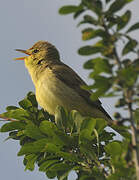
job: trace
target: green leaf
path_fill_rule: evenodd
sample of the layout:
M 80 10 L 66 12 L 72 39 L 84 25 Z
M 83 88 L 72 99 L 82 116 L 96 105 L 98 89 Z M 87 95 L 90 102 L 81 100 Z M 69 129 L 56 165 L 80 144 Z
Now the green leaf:
M 39 139 L 47 137 L 46 136 L 42 134 L 42 133 L 38 127 L 32 123 L 30 122 L 26 127 L 25 132 L 24 130 L 24 134 L 31 138 L 38 140 Z
M 71 136 L 71 132 L 69 130 L 68 133 L 68 134 L 60 130 L 61 131 L 57 131 L 55 135 L 57 137 L 55 138 L 57 141 L 55 144 L 62 146 L 60 145 L 64 146 L 62 145 L 66 146 L 64 145 L 71 146 L 73 144 L 77 144 L 76 141 L 76 136 L 74 137 L 75 136 Z M 69 132 L 70 132 L 70 136 L 69 137 Z M 58 141 L 59 143 L 60 144 L 57 143 Z M 61 142 L 62 140 L 62 144 Z
M 79 26 L 82 24 L 88 23 L 91 24 L 96 25 L 94 26 L 98 25 L 99 21 L 98 23 L 98 20 L 97 20 L 91 16 L 89 15 L 85 15 L 84 18 L 78 25 Z
M 23 132 L 21 131 L 23 130 L 19 131 L 14 130 L 14 131 L 9 132 L 9 136 L 4 140 L 7 141 L 9 139 L 19 140 L 20 138 L 19 132 Z
M 139 22 L 137 23 L 136 23 L 129 28 L 126 32 L 127 33 L 128 33 L 135 30 L 139 29 Z
M 97 75 L 103 72 L 111 74 L 111 67 L 112 67 L 109 63 L 107 59 L 105 59 L 98 57 L 99 58 L 92 59 L 88 61 L 84 64 L 84 68 L 89 69 L 93 69 L 93 73 L 92 71 L 91 76 L 93 79 L 93 76 Z
M 101 53 L 99 52 L 103 49 L 101 47 L 89 46 L 83 46 L 85 47 L 81 47 L 78 51 L 79 54 L 82 55 L 90 55 L 98 53 Z
M 60 150 L 61 146 L 61 144 L 57 145 L 54 144 L 50 142 L 46 144 L 44 150 L 46 152 L 57 154 Z
M 90 135 L 92 133 L 94 128 L 95 128 L 96 123 L 96 119 L 94 118 L 85 118 L 82 123 L 81 126 L 80 132 L 81 131 L 85 129 L 88 129 L 90 131 Z
M 47 178 L 52 179 L 56 177 L 57 176 L 57 172 L 47 170 L 46 173 Z
M 86 10 L 82 9 L 77 11 L 74 13 L 73 19 L 74 18 L 75 19 L 85 11 Z
M 13 121 L 15 122 L 10 122 L 5 124 L 1 127 L 0 132 L 6 132 L 14 130 L 21 130 L 25 129 L 26 124 L 22 122 L 18 121 Z
M 103 37 L 107 38 L 108 34 L 104 31 L 101 29 L 99 29 L 95 30 L 91 28 L 87 28 L 83 30 L 82 33 L 82 39 L 85 40 L 89 40 L 93 38 L 100 37 L 105 38 Z
M 76 126 L 77 130 L 77 132 L 79 132 L 81 127 L 81 125 L 83 121 L 85 118 L 86 117 L 81 116 L 81 115 L 78 111 L 74 110 L 73 109 L 70 113 L 70 115 L 74 122 Z
M 93 93 L 90 98 L 91 98 L 92 102 L 93 101 L 99 100 L 97 99 L 99 98 L 105 95 L 105 94 L 109 89 L 111 87 L 108 86 L 106 86 L 101 89 L 100 87 L 97 91 L 96 89 L 96 92 Z
M 14 106 L 7 106 L 6 109 L 8 111 L 12 110 L 19 109 L 18 107 Z
M 129 40 L 125 46 L 122 51 L 122 55 L 125 55 L 129 53 L 129 52 L 133 52 L 135 47 L 137 46 L 138 42 L 136 40 L 130 39 L 132 40 Z
M 106 88 L 102 88 L 104 89 L 99 89 L 91 95 L 91 100 L 94 101 L 95 101 L 99 98 L 104 95 L 107 90 Z
M 53 136 L 58 129 L 57 128 L 54 123 L 53 123 L 49 121 L 42 121 L 40 125 L 40 131 L 48 136 Z
M 43 163 L 40 165 L 39 170 L 40 171 L 45 171 L 55 164 L 59 162 L 59 160 L 54 160 L 56 159 L 53 160 L 52 158 L 51 160 L 47 160 Z
M 92 87 L 93 88 L 97 89 L 98 88 L 109 87 L 111 80 L 111 78 L 103 76 L 99 76 L 99 75 L 95 77 L 93 77 L 95 81 L 95 82 Z
M 72 169 L 68 169 L 70 170 L 64 172 L 63 170 L 62 174 L 60 171 L 60 176 L 58 176 L 59 180 L 68 180 L 68 175 Z
M 32 108 L 32 103 L 26 98 L 24 99 L 23 100 L 19 102 L 19 104 L 23 109 L 28 110 L 31 106 Z
M 113 140 L 114 136 L 115 136 L 117 135 L 113 132 L 109 132 L 104 129 L 105 127 L 106 126 L 102 127 L 102 129 L 99 133 L 99 138 L 100 142 L 103 142 L 108 143 Z
M 120 30 L 126 26 L 130 20 L 131 18 L 131 11 L 129 10 L 127 10 L 124 15 L 123 14 L 120 18 L 119 16 L 117 30 L 119 31 Z
M 93 148 L 92 147 L 92 142 L 88 141 L 87 140 L 86 138 L 84 141 L 83 141 L 79 144 L 80 146 L 80 150 L 81 154 L 85 155 L 86 156 L 88 160 L 94 160 L 92 161 L 97 160 L 97 156 Z
M 80 133 L 80 140 L 82 140 L 87 139 L 91 141 L 93 138 L 92 134 L 96 124 L 96 119 L 94 118 L 88 118 L 84 119 L 84 121 L 82 123 Z
M 49 116 L 48 112 L 44 111 L 44 109 L 39 109 L 37 113 L 37 118 L 39 122 L 46 120 L 49 120 L 50 118 L 50 114 Z
M 25 156 L 25 160 L 27 161 L 25 169 L 25 171 L 28 170 L 33 171 L 35 167 L 35 163 L 38 157 L 36 154 L 30 154 Z
M 82 32 L 82 40 L 89 40 L 93 38 L 94 36 L 94 29 L 90 28 L 86 28 L 88 29 L 84 29 Z
M 121 69 L 118 73 L 118 78 L 125 83 L 121 84 L 124 86 L 131 86 L 129 87 L 133 86 L 137 79 L 137 73 L 136 73 L 134 68 L 132 66 L 128 66 L 130 67 L 127 67 L 123 69 Z
M 55 121 L 59 129 L 67 130 L 65 129 L 67 129 L 68 117 L 68 112 L 66 111 L 65 110 L 63 107 L 59 106 L 57 106 L 55 112 Z
M 73 111 L 69 112 L 67 124 L 69 131 L 71 134 L 76 131 L 75 123 L 75 119 L 74 112 L 76 115 L 76 111 L 75 110 L 71 110 Z M 80 119 L 79 120 L 80 122 Z
M 35 94 L 33 92 L 29 92 L 27 95 L 27 99 L 32 103 L 32 106 L 38 108 L 38 105 Z
M 97 14 L 95 15 L 101 16 L 102 10 L 102 2 L 99 0 L 93 1 L 95 0 L 82 0 L 83 3 L 87 8 L 88 9 L 94 12 L 95 13 Z
M 102 132 L 107 125 L 107 123 L 105 119 L 100 118 L 96 118 L 96 124 L 95 128 L 99 134 Z
M 93 101 L 98 99 L 99 97 L 104 95 L 110 88 L 111 86 L 112 80 L 113 79 L 102 76 L 101 76 L 98 75 L 94 77 L 93 75 L 93 80 L 94 78 L 95 82 L 92 86 L 92 88 L 97 89 L 97 91 L 92 93 L 91 96 L 91 98 Z
M 118 157 L 121 156 L 122 152 L 122 148 L 121 143 L 117 141 L 118 142 L 111 142 L 105 146 L 105 148 L 106 152 L 112 156 L 114 159 L 117 155 Z
M 49 168 L 49 171 L 57 171 L 55 172 L 62 171 L 67 171 L 67 170 L 72 168 L 72 166 L 68 164 L 66 164 L 62 162 L 55 164 Z
M 93 60 L 94 66 L 94 75 L 95 75 L 99 74 L 103 72 L 111 74 L 111 66 L 108 61 L 107 59 L 97 58 Z
M 92 180 L 92 177 L 93 179 L 98 180 L 98 179 L 96 179 L 96 177 L 92 175 L 90 175 L 88 174 L 88 175 L 85 175 L 82 173 L 81 177 L 80 177 L 80 180 Z M 100 179 L 100 177 L 99 177 L 99 180 L 102 180 L 102 179 Z M 103 180 L 104 180 L 104 179 Z
M 64 144 L 64 142 L 61 136 L 59 135 L 61 131 L 59 131 L 55 124 L 51 122 L 47 121 L 43 121 L 40 125 L 40 128 L 41 132 L 42 132 L 47 135 L 49 140 L 55 145 L 58 145 L 62 147 Z
M 87 69 L 94 69 L 94 64 L 93 59 L 91 59 L 87 61 L 84 63 L 84 68 Z
M 82 10 L 82 7 L 81 6 L 67 5 L 69 6 L 64 6 L 59 9 L 59 13 L 62 15 L 64 15 L 77 12 L 77 11 Z
M 108 9 L 107 14 L 110 14 L 108 15 L 113 14 L 116 12 L 120 10 L 128 3 L 132 2 L 134 0 L 117 0 L 113 2 L 110 6 L 109 11 Z
M 72 153 L 60 151 L 56 153 L 58 154 L 58 155 L 63 158 L 67 160 L 72 162 L 76 162 L 80 161 L 80 160 L 76 154 L 77 153 L 73 154 L 75 153 Z
M 26 154 L 37 153 L 44 152 L 44 149 L 47 143 L 48 143 L 48 139 L 44 138 L 39 140 L 38 140 L 34 142 L 28 143 L 27 143 L 21 147 L 20 151 L 18 152 L 18 156 L 21 156 Z
M 10 118 L 18 120 L 24 120 L 24 122 L 27 118 L 28 116 L 29 118 L 29 115 L 27 111 L 26 110 L 17 108 L 18 109 L 12 110 L 11 110 L 0 115 L 7 118 Z

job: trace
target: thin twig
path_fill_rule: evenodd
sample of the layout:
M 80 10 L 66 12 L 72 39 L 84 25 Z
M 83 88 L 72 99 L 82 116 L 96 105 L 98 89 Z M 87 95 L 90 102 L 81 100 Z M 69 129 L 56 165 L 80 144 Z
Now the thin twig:
M 4 120 L 0 120 L 1 121 L 8 121 L 12 122 L 19 121 L 14 119 L 13 119 L 5 117 L 4 117 L 0 115 L 0 119 L 2 119 Z
M 114 46 L 113 52 L 113 56 L 116 62 L 119 67 L 120 70 L 122 67 L 122 65 L 118 54 L 116 48 L 116 46 Z M 103 20 L 103 27 L 110 37 L 111 36 L 113 35 L 110 33 L 108 28 L 106 24 L 105 25 L 105 20 Z
M 135 165 L 136 171 L 136 176 L 137 180 L 139 180 L 139 149 L 137 139 L 138 134 L 137 131 L 134 120 L 133 116 L 132 103 L 128 103 L 128 108 L 130 116 L 131 125 L 132 137 L 132 145 L 133 159 Z
M 119 69 L 123 68 L 122 67 L 120 59 L 117 52 L 116 47 L 114 47 L 113 54 L 114 52 L 114 57 L 116 61 L 118 66 L 119 66 Z

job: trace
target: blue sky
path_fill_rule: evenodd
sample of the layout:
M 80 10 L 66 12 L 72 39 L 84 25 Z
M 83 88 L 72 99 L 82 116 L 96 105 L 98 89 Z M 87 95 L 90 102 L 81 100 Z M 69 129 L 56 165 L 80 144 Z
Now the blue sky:
M 0 31 L 0 54 L 1 58 L 0 63 L 0 80 L 1 84 L 0 89 L 0 114 L 4 111 L 6 106 L 11 105 L 17 105 L 18 101 L 22 99 L 26 95 L 28 91 L 34 91 L 33 85 L 27 71 L 24 67 L 24 62 L 16 62 L 12 59 L 21 55 L 13 50 L 17 48 L 26 49 L 32 46 L 36 41 L 41 40 L 46 40 L 52 43 L 59 49 L 61 56 L 62 61 L 67 64 L 71 66 L 86 82 L 92 82 L 88 80 L 88 71 L 82 69 L 82 66 L 87 57 L 82 57 L 77 54 L 77 49 L 85 44 L 81 39 L 81 28 L 76 27 L 78 20 L 74 21 L 71 15 L 66 16 L 62 16 L 58 15 L 58 10 L 62 5 L 69 4 L 78 3 L 78 0 L 54 0 L 56 1 L 48 0 L 21 0 L 23 1 L 15 0 L 9 1 L 5 0 L 1 2 L 0 11 L 0 20 L 1 24 Z M 24 171 L 24 167 L 22 164 L 22 157 L 17 157 L 17 153 L 20 147 L 17 142 L 11 140 L 3 142 L 6 137 L 6 134 L 0 134 L 0 145 L 1 143 L 0 154 L 1 179 L 7 180 L 12 179 L 18 180 L 18 179 L 22 180 L 26 179 L 27 180 L 33 179 L 34 180 L 45 180 L 45 174 L 36 171 L 34 172 Z M 132 10 L 133 14 L 132 23 L 138 21 L 139 21 L 139 11 L 138 13 L 139 1 L 135 0 L 128 7 Z M 109 108 L 113 106 L 113 101 L 108 102 L 108 100 L 102 100 L 103 105 L 110 115 L 114 112 L 114 108 Z M 138 39 L 137 31 L 135 34 L 134 32 L 134 37 Z M 72 174 L 70 179 L 75 179 Z

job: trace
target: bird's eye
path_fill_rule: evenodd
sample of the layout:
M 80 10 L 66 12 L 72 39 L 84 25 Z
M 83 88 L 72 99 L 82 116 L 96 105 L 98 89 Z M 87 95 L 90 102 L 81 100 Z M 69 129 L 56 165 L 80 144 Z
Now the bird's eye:
M 35 53 L 36 53 L 40 50 L 36 49 L 32 52 Z

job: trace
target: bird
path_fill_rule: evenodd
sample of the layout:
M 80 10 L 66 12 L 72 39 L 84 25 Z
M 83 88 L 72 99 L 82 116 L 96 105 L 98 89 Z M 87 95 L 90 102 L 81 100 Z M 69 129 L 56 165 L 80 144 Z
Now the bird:
M 24 60 L 26 67 L 30 75 L 36 90 L 36 97 L 37 101 L 41 107 L 51 115 L 55 115 L 57 106 L 61 106 L 68 111 L 76 110 L 83 116 L 90 116 L 94 118 L 104 118 L 107 122 L 111 122 L 111 118 L 109 114 L 105 110 L 102 106 L 102 102 L 98 99 L 94 101 L 91 100 L 90 97 L 93 92 L 90 90 L 86 90 L 81 87 L 87 85 L 75 71 L 70 67 L 62 62 L 60 56 L 59 52 L 56 47 L 47 41 L 41 41 L 43 40 L 37 42 L 30 48 L 26 50 L 18 49 L 15 50 L 27 55 L 23 57 L 15 58 L 15 60 Z

